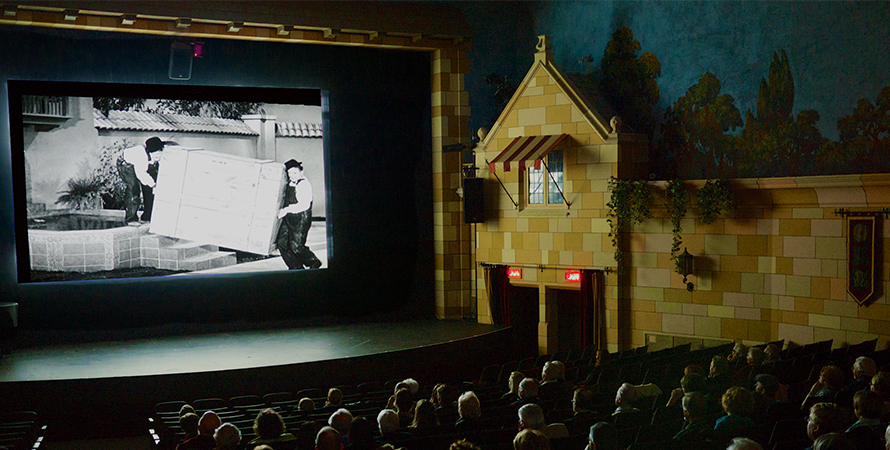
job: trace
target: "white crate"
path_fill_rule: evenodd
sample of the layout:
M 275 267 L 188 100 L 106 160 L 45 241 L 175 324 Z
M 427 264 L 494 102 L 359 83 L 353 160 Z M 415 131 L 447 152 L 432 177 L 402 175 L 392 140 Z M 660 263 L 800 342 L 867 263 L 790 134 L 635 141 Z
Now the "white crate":
M 199 149 L 166 147 L 160 163 L 150 229 L 151 233 L 215 245 L 257 254 L 268 254 L 275 250 L 275 238 L 279 223 L 277 215 L 284 193 L 287 177 L 282 163 L 235 156 Z

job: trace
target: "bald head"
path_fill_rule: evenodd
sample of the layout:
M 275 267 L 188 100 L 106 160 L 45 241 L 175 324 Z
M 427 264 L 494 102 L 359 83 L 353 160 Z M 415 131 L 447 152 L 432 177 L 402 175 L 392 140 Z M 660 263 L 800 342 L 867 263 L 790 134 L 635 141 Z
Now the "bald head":
M 219 417 L 215 412 L 211 411 L 206 411 L 202 416 L 199 421 L 198 426 L 199 434 L 204 435 L 213 436 L 215 430 L 221 425 L 221 421 Z
M 318 433 L 316 437 L 316 450 L 338 450 L 342 449 L 341 436 L 337 430 L 330 426 L 324 426 Z

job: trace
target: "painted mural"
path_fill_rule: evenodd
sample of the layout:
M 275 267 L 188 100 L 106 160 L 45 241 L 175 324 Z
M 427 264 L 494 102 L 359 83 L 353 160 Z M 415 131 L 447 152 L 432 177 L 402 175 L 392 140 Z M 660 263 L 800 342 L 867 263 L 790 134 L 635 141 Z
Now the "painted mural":
M 540 2 L 502 12 L 502 23 L 520 22 L 523 14 L 533 18 L 536 34 L 550 35 L 559 65 L 565 73 L 579 73 L 594 83 L 632 131 L 650 136 L 651 179 L 684 179 L 790 176 L 890 172 L 890 56 L 885 48 L 890 39 L 890 4 L 885 2 L 617 1 L 593 2 Z M 494 103 L 491 86 L 475 95 L 474 113 L 481 112 L 472 122 L 484 127 Z M 490 48 L 512 48 L 503 41 L 526 39 L 519 33 L 502 33 L 495 41 L 475 44 L 478 55 Z M 471 59 L 481 79 L 497 68 L 489 56 Z M 504 78 L 518 80 L 522 75 L 512 73 L 515 62 L 502 57 L 499 74 Z M 528 41 L 525 63 L 532 57 Z

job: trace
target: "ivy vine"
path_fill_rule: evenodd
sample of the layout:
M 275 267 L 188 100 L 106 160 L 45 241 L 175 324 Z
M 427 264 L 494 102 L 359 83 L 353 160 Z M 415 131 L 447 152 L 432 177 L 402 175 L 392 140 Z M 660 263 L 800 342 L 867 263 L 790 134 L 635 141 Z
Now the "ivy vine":
M 721 213 L 723 211 L 734 209 L 735 205 L 729 184 L 725 181 L 719 180 L 708 180 L 697 192 L 697 200 L 700 217 L 700 221 L 705 224 L 710 224 L 714 222 Z
M 673 179 L 667 183 L 665 191 L 665 206 L 669 215 L 672 227 L 672 233 L 671 258 L 675 263 L 677 273 L 681 273 L 679 262 L 677 258 L 682 241 L 681 235 L 682 231 L 681 221 L 685 218 L 689 201 L 689 195 L 682 181 L 678 179 Z
M 615 250 L 614 257 L 619 267 L 623 256 L 619 240 L 621 229 L 628 225 L 641 223 L 652 215 L 650 209 L 652 201 L 652 195 L 648 183 L 644 181 L 618 179 L 611 177 L 608 183 L 608 187 L 610 194 L 610 199 L 606 205 L 609 209 L 608 222 L 610 226 L 609 235 Z

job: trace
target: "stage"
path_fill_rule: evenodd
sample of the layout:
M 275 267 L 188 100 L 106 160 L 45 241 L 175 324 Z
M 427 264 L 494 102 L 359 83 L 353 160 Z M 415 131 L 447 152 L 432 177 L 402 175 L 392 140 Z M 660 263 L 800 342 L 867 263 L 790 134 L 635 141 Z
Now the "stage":
M 472 381 L 490 361 L 505 362 L 510 356 L 513 332 L 508 328 L 465 321 L 423 320 L 401 321 L 357 321 L 333 318 L 319 318 L 299 322 L 263 323 L 242 323 L 219 325 L 169 325 L 131 330 L 95 331 L 20 331 L 13 352 L 0 358 L 0 410 L 35 410 L 50 423 L 75 417 L 120 419 L 144 420 L 158 402 L 215 397 L 227 399 L 235 396 L 283 391 L 295 392 L 301 389 L 414 377 L 422 383 Z

